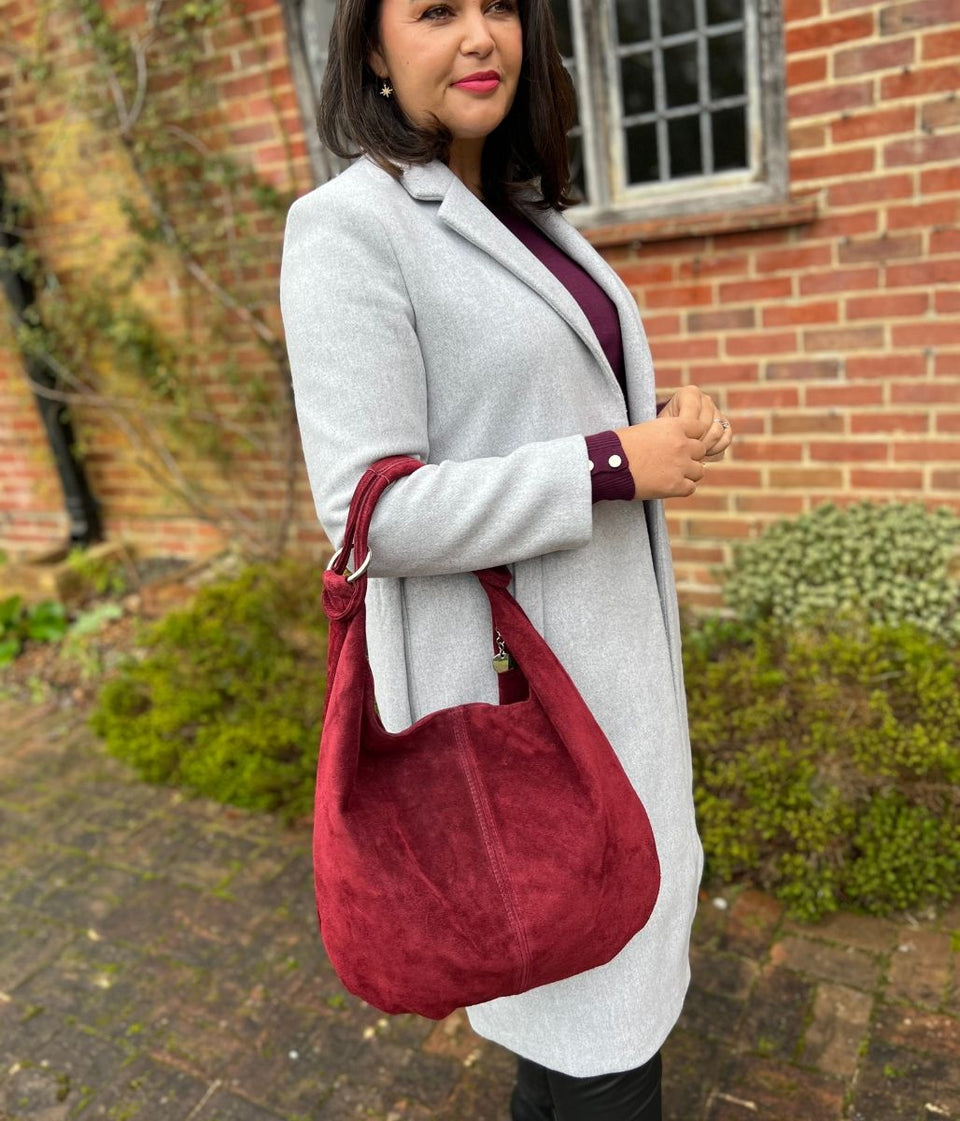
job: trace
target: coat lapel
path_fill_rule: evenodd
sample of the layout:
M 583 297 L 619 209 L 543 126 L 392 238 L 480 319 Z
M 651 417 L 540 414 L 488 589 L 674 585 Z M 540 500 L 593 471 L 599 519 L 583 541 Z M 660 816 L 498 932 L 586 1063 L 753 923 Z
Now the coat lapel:
M 599 365 L 609 388 L 620 397 L 619 384 L 590 323 L 580 306 L 567 289 L 473 194 L 449 168 L 438 160 L 426 165 L 406 166 L 401 183 L 415 199 L 440 201 L 438 216 L 447 225 L 509 270 L 549 304 L 563 318 L 582 340 Z M 622 331 L 627 380 L 633 394 L 634 386 L 646 388 L 634 367 L 639 361 L 641 338 L 636 306 L 629 292 L 606 262 L 557 212 L 531 209 L 528 213 L 530 219 L 601 286 L 617 306 Z M 642 401 L 631 401 L 631 406 L 639 406 L 641 413 L 653 415 L 652 385 Z

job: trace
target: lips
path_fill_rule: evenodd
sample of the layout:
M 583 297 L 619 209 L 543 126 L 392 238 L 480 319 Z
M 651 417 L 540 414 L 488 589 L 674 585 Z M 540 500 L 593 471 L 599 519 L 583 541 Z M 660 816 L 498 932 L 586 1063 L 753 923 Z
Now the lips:
M 497 88 L 500 83 L 500 74 L 494 70 L 472 73 L 453 84 L 459 88 L 473 92 L 484 93 L 491 92 Z

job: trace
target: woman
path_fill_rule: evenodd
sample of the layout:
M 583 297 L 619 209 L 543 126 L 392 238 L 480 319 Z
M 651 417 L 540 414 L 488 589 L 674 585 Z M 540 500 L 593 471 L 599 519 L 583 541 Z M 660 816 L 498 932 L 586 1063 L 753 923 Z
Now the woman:
M 414 455 L 427 465 L 388 488 L 377 507 L 370 536 L 367 639 L 382 720 L 397 731 L 433 710 L 472 701 L 497 702 L 497 685 L 490 662 L 488 606 L 472 570 L 507 563 L 517 598 L 564 664 L 616 750 L 651 817 L 663 871 L 660 896 L 649 923 L 612 962 L 575 977 L 467 1009 L 474 1030 L 518 1053 L 518 1079 L 511 1104 L 514 1121 L 653 1121 L 660 1116 L 660 1047 L 679 1014 L 689 977 L 688 944 L 703 859 L 694 820 L 676 601 L 661 499 L 689 495 L 731 441 L 730 427 L 707 395 L 685 386 L 657 414 L 650 357 L 635 303 L 615 273 L 560 214 L 569 201 L 565 135 L 572 116 L 572 87 L 559 59 L 547 0 L 339 0 L 319 116 L 321 136 L 336 153 L 359 156 L 341 175 L 295 203 L 289 215 L 280 292 L 305 457 L 319 518 L 331 541 L 340 543 L 352 490 L 370 462 L 391 454 Z

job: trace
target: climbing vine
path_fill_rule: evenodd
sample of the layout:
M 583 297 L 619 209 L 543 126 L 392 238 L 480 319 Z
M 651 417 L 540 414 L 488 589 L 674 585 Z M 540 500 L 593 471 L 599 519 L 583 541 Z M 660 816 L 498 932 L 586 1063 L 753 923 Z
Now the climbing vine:
M 274 324 L 275 285 L 264 283 L 264 262 L 279 251 L 279 233 L 289 199 L 235 156 L 216 74 L 227 56 L 217 41 L 224 27 L 240 28 L 246 64 L 268 66 L 267 51 L 239 0 L 155 0 L 121 9 L 98 0 L 44 0 L 32 41 L 13 47 L 16 80 L 10 110 L 16 170 L 0 218 L 6 230 L 17 230 L 23 241 L 6 251 L 4 264 L 31 281 L 37 299 L 16 329 L 19 346 L 55 374 L 55 388 L 34 387 L 78 415 L 79 452 L 89 455 L 108 434 L 123 434 L 130 458 L 170 499 L 169 512 L 186 512 L 218 528 L 249 556 L 277 557 L 287 544 L 292 517 L 297 445 L 285 348 Z M 45 133 L 44 146 L 57 157 L 74 144 L 76 166 L 89 167 L 91 193 L 110 185 L 110 204 L 122 227 L 63 272 L 52 265 L 46 235 L 62 219 L 55 211 L 63 196 L 38 152 L 38 129 L 22 124 L 28 105 L 53 121 L 58 137 Z M 275 480 L 267 502 L 266 474 Z M 288 181 L 292 182 L 292 161 L 287 147 Z M 87 187 L 71 183 L 68 195 Z

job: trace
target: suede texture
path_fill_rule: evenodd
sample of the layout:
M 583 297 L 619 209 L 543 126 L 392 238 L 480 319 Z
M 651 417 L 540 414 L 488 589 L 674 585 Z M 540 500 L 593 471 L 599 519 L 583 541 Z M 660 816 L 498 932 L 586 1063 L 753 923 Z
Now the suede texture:
M 368 525 L 379 496 L 390 482 L 423 466 L 408 457 L 390 457 L 375 464 L 357 486 L 338 563 L 324 575 L 324 607 L 330 620 L 326 711 L 318 763 L 313 852 L 318 917 L 326 952 L 347 989 L 386 1013 L 413 1012 L 437 1020 L 459 1007 L 515 994 L 603 965 L 615 957 L 646 923 L 658 898 L 660 871 L 653 835 L 645 809 L 610 744 L 568 674 L 507 589 L 511 574 L 505 567 L 476 572 L 491 607 L 491 656 L 498 630 L 516 666 L 500 677 L 500 704 L 473 702 L 431 712 L 401 732 L 387 732 L 376 709 L 365 634 L 366 574 L 348 581 L 345 569 L 349 556 L 366 557 Z

